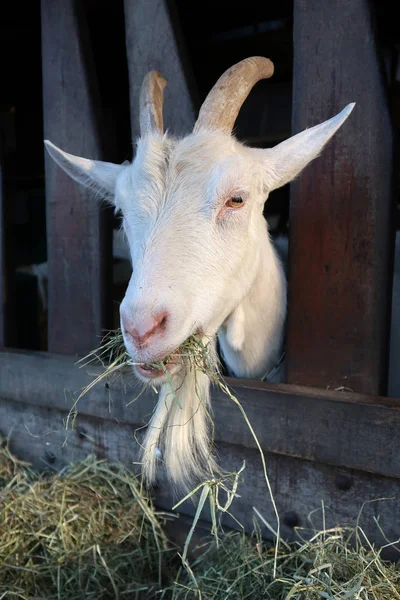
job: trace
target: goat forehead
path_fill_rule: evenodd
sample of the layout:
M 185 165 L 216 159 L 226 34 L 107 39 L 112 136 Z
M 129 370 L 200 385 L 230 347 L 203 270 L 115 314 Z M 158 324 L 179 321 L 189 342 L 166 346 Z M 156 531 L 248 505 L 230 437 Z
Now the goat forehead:
M 202 134 L 193 134 L 184 138 L 176 143 L 170 157 L 170 167 L 176 170 L 180 170 L 191 169 L 195 167 L 206 168 L 211 169 L 215 164 L 219 164 L 236 155 L 240 145 L 232 138 L 225 134 L 207 132 Z
M 129 169 L 123 175 L 118 186 L 118 193 L 122 211 L 127 215 L 133 209 L 157 210 L 161 207 L 167 205 L 173 206 L 182 202 L 188 202 L 186 210 L 195 204 L 207 200 L 207 195 L 216 188 L 221 177 L 226 180 L 228 188 L 232 179 L 240 179 L 241 171 L 246 172 L 246 168 L 240 168 L 247 166 L 247 150 L 229 136 L 217 133 L 194 134 L 178 140 L 165 136 L 152 136 L 139 141 L 136 157 Z

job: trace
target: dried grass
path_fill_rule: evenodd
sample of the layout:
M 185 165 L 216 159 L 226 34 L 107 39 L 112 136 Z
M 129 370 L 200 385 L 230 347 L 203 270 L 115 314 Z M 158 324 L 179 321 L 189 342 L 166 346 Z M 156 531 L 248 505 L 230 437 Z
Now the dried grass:
M 56 475 L 36 474 L 26 463 L 18 462 L 5 445 L 0 452 L 0 598 L 11 597 L 30 599 L 62 600 L 112 598 L 150 598 L 161 588 L 165 578 L 164 572 L 177 555 L 168 544 L 162 527 L 167 515 L 157 513 L 142 491 L 136 478 L 121 466 L 107 464 L 89 457 L 84 463 L 67 468 Z
M 204 336 L 201 338 L 192 334 L 180 347 L 177 354 L 171 354 L 162 361 L 155 363 L 141 363 L 159 370 L 163 369 L 168 376 L 165 364 L 177 357 L 185 362 L 187 368 L 197 372 L 201 372 L 208 376 L 212 384 L 219 387 L 239 409 L 252 435 L 260 454 L 263 468 L 263 473 L 276 519 L 276 541 L 273 574 L 276 575 L 278 548 L 280 537 L 280 520 L 269 479 L 265 457 L 258 439 L 243 407 L 224 380 L 217 369 L 210 350 L 210 345 L 212 341 Z M 235 496 L 239 476 L 245 465 L 237 472 L 226 474 L 222 477 L 217 473 L 209 480 L 203 482 L 194 489 L 173 508 L 177 507 L 186 499 L 193 498 L 196 493 L 201 490 L 198 507 L 182 558 L 183 564 L 187 570 L 186 551 L 206 500 L 209 499 L 213 533 L 218 531 L 217 513 L 222 514 L 227 512 Z M 111 376 L 119 375 L 126 367 L 137 364 L 132 361 L 126 351 L 121 331 L 117 330 L 108 334 L 99 348 L 93 351 L 79 362 L 84 366 L 96 361 L 100 361 L 104 368 L 103 372 L 88 386 L 81 393 L 77 401 L 90 389 L 100 381 Z M 218 500 L 220 491 L 227 493 L 227 500 L 225 506 L 221 505 Z M 214 425 L 211 415 L 207 414 L 212 426 L 212 444 L 214 436 Z M 151 383 L 144 385 L 142 391 L 131 402 L 136 400 Z M 230 478 L 232 482 L 232 489 L 227 488 L 227 482 Z M 175 397 L 174 387 L 171 381 L 171 394 Z
M 276 561 L 276 574 L 274 578 L 275 546 L 267 543 L 261 538 L 260 525 L 265 520 L 256 510 L 254 515 L 255 531 L 251 537 L 240 531 L 220 532 L 205 541 L 196 560 L 182 568 L 174 547 L 168 541 L 163 531 L 166 519 L 173 516 L 157 512 L 144 494 L 136 477 L 120 465 L 112 465 L 90 458 L 57 474 L 36 474 L 27 464 L 17 460 L 4 444 L 0 451 L 0 598 L 19 598 L 29 600 L 133 599 L 220 600 L 395 600 L 400 598 L 400 566 L 382 560 L 381 551 L 370 543 L 358 521 L 354 527 L 338 527 L 313 532 L 310 539 L 288 544 L 281 540 Z M 300 529 L 299 535 L 311 534 Z
M 188 600 L 194 598 L 220 600 L 322 600 L 394 600 L 400 598 L 400 566 L 381 560 L 381 550 L 377 550 L 370 544 L 361 527 L 336 527 L 328 530 L 316 531 L 309 541 L 287 544 L 281 543 L 279 547 L 276 577 L 273 576 L 274 564 L 274 548 L 263 541 L 256 522 L 255 534 L 251 537 L 238 532 L 230 532 L 221 537 L 219 546 L 212 542 L 191 566 L 190 584 L 185 580 L 177 581 L 174 587 L 175 599 Z
M 207 344 L 192 336 L 179 351 L 191 367 L 207 374 L 213 384 L 219 386 L 238 407 L 257 444 L 263 462 L 264 474 L 277 522 L 275 530 L 254 507 L 254 534 L 246 537 L 238 522 L 239 531 L 223 532 L 219 518 L 230 511 L 245 463 L 238 472 L 224 474 L 203 482 L 177 504 L 173 511 L 186 499 L 199 496 L 197 508 L 188 537 L 180 555 L 166 537 L 163 528 L 167 519 L 176 517 L 157 512 L 146 495 L 138 478 L 120 465 L 112 465 L 89 458 L 83 463 L 68 467 L 58 474 L 36 474 L 28 464 L 17 460 L 4 444 L 0 452 L 0 599 L 9 598 L 58 600 L 144 598 L 219 600 L 393 600 L 400 599 L 400 565 L 381 560 L 382 548 L 373 548 L 358 521 L 353 527 L 337 527 L 320 531 L 298 531 L 300 542 L 287 544 L 280 536 L 278 513 L 272 493 L 262 449 L 243 408 L 209 360 Z M 124 348 L 121 331 L 110 333 L 100 348 L 80 362 L 86 365 L 99 360 L 105 369 L 80 395 L 78 400 L 101 379 L 119 376 L 132 363 Z M 188 563 L 188 547 L 202 510 L 208 500 L 212 523 L 210 536 L 204 543 L 196 560 Z M 259 533 L 261 523 L 274 534 L 275 544 L 266 544 Z M 152 366 L 160 368 L 163 362 Z
M 256 522 L 256 541 L 239 533 L 225 535 L 220 545 L 220 517 L 227 512 L 236 520 L 229 511 L 237 490 L 240 474 L 245 465 L 237 472 L 225 474 L 203 482 L 174 506 L 174 510 L 184 501 L 200 493 L 196 512 L 181 557 L 184 572 L 191 584 L 180 588 L 179 594 L 174 587 L 174 597 L 218 598 L 298 599 L 311 600 L 318 598 L 332 599 L 389 600 L 400 599 L 400 576 L 397 568 L 387 566 L 380 560 L 380 551 L 374 549 L 358 523 L 354 528 L 337 528 L 327 531 L 312 531 L 312 542 L 288 546 L 280 537 L 280 520 L 269 479 L 264 455 L 254 430 L 241 404 L 209 359 L 207 344 L 193 335 L 180 350 L 191 367 L 208 375 L 212 384 L 218 386 L 239 409 L 254 439 L 262 460 L 263 472 L 276 520 L 275 528 L 263 522 L 274 535 L 275 543 L 266 548 L 262 543 Z M 193 533 L 207 500 L 210 507 L 213 540 L 208 550 L 195 565 L 188 565 L 187 552 Z M 131 365 L 130 359 L 125 350 L 121 333 L 117 331 L 108 338 L 107 344 L 87 357 L 89 361 L 100 356 L 105 368 L 101 378 L 120 372 L 116 364 Z M 119 364 L 106 357 L 112 347 L 112 356 L 119 357 Z M 220 503 L 219 498 L 222 492 L 226 498 L 225 504 Z M 158 368 L 163 367 L 160 363 L 152 366 Z M 258 514 L 259 520 L 263 521 L 262 515 Z

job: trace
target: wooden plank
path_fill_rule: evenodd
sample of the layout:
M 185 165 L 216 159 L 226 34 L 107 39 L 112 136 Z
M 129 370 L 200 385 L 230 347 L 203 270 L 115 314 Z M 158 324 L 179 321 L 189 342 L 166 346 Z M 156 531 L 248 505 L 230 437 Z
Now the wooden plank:
M 173 3 L 162 0 L 125 0 L 126 43 L 129 73 L 132 136 L 135 140 L 139 135 L 139 118 L 138 114 L 140 89 L 144 76 L 151 70 L 159 70 L 168 83 L 164 91 L 164 127 L 169 129 L 174 135 L 183 135 L 191 132 L 195 121 L 195 116 L 192 103 L 192 97 L 197 98 L 193 79 L 186 58 L 182 40 L 179 31 L 179 25 L 173 10 Z M 168 11 L 168 5 L 172 5 Z
M 400 502 L 397 498 L 391 501 L 376 499 L 397 496 L 398 480 L 373 474 L 358 472 L 280 455 L 266 454 L 268 472 L 281 521 L 281 531 L 284 538 L 293 540 L 296 536 L 294 525 L 306 528 L 300 532 L 303 537 L 310 536 L 308 516 L 311 511 L 318 511 L 312 515 L 312 521 L 317 529 L 322 527 L 322 501 L 325 509 L 326 527 L 354 523 L 364 502 L 375 501 L 365 506 L 360 524 L 374 543 L 385 543 L 372 517 L 379 517 L 379 523 L 390 540 L 398 539 L 400 535 Z M 9 434 L 11 450 L 19 457 L 31 461 L 37 469 L 48 468 L 58 470 L 68 463 L 83 460 L 89 454 L 111 461 L 121 461 L 135 472 L 139 470 L 133 464 L 137 459 L 132 426 L 112 419 L 102 419 L 82 414 L 78 415 L 76 429 L 67 436 L 64 427 L 65 411 L 51 409 L 26 403 L 2 400 L 0 404 L 0 419 L 2 434 Z M 245 460 L 245 469 L 238 490 L 240 497 L 236 498 L 231 508 L 233 514 L 249 533 L 253 530 L 254 506 L 274 528 L 276 521 L 264 479 L 258 451 L 241 446 L 220 443 L 218 447 L 221 463 L 226 471 L 237 471 Z M 156 488 L 155 500 L 158 507 L 170 511 L 179 496 L 173 496 L 165 483 Z M 187 502 L 179 509 L 182 514 L 193 516 L 196 506 L 193 502 Z M 233 527 L 238 526 L 227 516 L 222 522 L 226 526 Z M 209 522 L 210 516 L 207 508 L 201 517 Z M 271 533 L 262 526 L 264 537 L 269 537 Z
M 386 393 L 389 316 L 390 312 L 390 268 L 394 234 L 390 222 L 392 211 L 391 175 L 392 169 L 392 129 L 377 54 L 368 0 L 321 2 L 317 0 L 294 0 L 294 54 L 293 133 L 332 117 L 351 101 L 357 104 L 349 118 L 320 156 L 292 186 L 290 220 L 290 273 L 287 345 L 287 382 L 326 388 L 346 386 L 356 391 L 374 395 Z
M 103 329 L 111 328 L 111 226 L 110 213 L 98 204 L 90 191 L 80 186 L 63 172 L 46 153 L 46 186 L 49 284 L 48 288 L 49 302 L 48 326 L 50 351 L 71 354 L 84 354 L 96 345 Z M 96 159 L 102 158 L 99 130 L 99 99 L 97 91 L 94 65 L 82 3 L 71 0 L 42 0 L 42 45 L 44 137 L 70 153 Z
M 324 528 L 322 510 L 322 503 L 326 514 L 325 528 L 346 524 L 354 524 L 364 502 L 368 502 L 362 512 L 360 523 L 372 541 L 378 544 L 386 544 L 373 520 L 375 515 L 390 540 L 398 540 L 400 529 L 398 518 L 400 514 L 400 502 L 398 496 L 398 480 L 373 474 L 306 461 L 299 458 L 265 453 L 268 475 L 280 518 L 282 537 L 287 540 L 297 539 L 295 527 L 301 527 L 299 533 L 303 539 Z M 254 506 L 272 527 L 276 527 L 276 519 L 264 477 L 258 451 L 229 444 L 219 444 L 218 449 L 221 463 L 226 472 L 237 472 L 245 460 L 243 476 L 237 491 L 240 497 L 234 500 L 231 509 L 232 513 L 248 533 L 253 530 Z M 176 500 L 165 485 L 157 489 L 156 501 L 158 507 L 170 510 Z M 179 507 L 181 513 L 193 516 L 197 507 L 189 501 Z M 236 523 L 227 515 L 222 521 L 222 525 L 237 528 Z M 204 520 L 211 521 L 209 506 L 202 514 Z M 271 538 L 271 532 L 264 527 L 260 527 L 265 538 Z M 398 549 L 392 553 L 392 558 L 398 561 Z
M 400 440 L 398 434 L 400 423 L 400 402 L 392 399 L 288 385 L 276 385 L 227 378 L 228 382 L 242 404 L 264 450 L 271 453 L 301 458 L 306 460 L 382 474 L 400 479 Z M 73 358 L 42 353 L 6 352 L 0 356 L 0 398 L 37 406 L 68 411 L 79 393 L 100 371 L 96 367 L 80 369 L 74 364 Z M 127 406 L 140 390 L 131 375 L 121 380 L 98 384 L 80 400 L 77 408 L 78 414 L 126 423 L 137 427 L 148 423 L 156 398 L 151 391 L 143 394 L 139 400 Z M 254 440 L 241 414 L 225 394 L 214 389 L 213 402 L 216 442 L 230 444 L 234 440 L 236 445 L 254 449 Z

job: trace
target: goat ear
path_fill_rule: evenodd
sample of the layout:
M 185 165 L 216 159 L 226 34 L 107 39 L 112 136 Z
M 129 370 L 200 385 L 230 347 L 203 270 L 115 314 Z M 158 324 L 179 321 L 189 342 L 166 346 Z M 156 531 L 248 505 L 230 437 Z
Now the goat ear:
M 126 168 L 125 163 L 121 165 L 100 161 L 87 159 L 70 154 L 62 150 L 47 140 L 44 140 L 45 146 L 50 155 L 57 164 L 74 180 L 98 193 L 113 204 L 114 202 L 116 180 L 119 174 Z
M 319 155 L 325 145 L 345 121 L 350 114 L 356 103 L 350 103 L 341 112 L 334 117 L 320 124 L 305 130 L 288 139 L 271 149 L 264 150 L 268 172 L 268 186 L 270 190 L 278 188 L 293 180 L 311 161 Z

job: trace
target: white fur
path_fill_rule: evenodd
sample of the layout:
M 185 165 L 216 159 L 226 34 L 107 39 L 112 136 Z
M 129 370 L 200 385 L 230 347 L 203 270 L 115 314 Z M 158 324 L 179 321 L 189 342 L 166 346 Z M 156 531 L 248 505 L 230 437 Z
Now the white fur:
M 211 420 L 210 385 L 208 376 L 192 367 L 185 361 L 183 369 L 177 374 L 172 376 L 172 383 L 162 385 L 159 393 L 160 397 L 149 425 L 143 443 L 143 466 L 146 477 L 149 482 L 155 481 L 158 459 L 164 463 L 169 479 L 179 486 L 188 485 L 195 477 L 205 477 L 210 478 L 219 472 L 212 455 L 212 445 L 209 435 Z M 217 361 L 211 348 L 211 359 L 216 367 Z
M 308 129 L 271 149 L 262 150 L 245 147 L 229 135 L 216 131 L 201 130 L 182 139 L 175 139 L 166 135 L 152 134 L 138 140 L 136 157 L 130 166 L 115 165 L 73 157 L 46 141 L 47 149 L 56 162 L 79 182 L 95 189 L 101 188 L 123 214 L 123 227 L 129 243 L 133 269 L 131 279 L 120 309 L 121 317 L 136 325 L 141 319 L 162 311 L 168 311 L 167 326 L 161 334 L 152 336 L 150 344 L 142 348 L 135 347 L 131 337 L 124 333 L 126 347 L 133 360 L 150 362 L 164 357 L 177 348 L 194 332 L 200 331 L 210 337 L 219 332 L 219 344 L 228 367 L 237 377 L 260 378 L 274 366 L 281 356 L 286 307 L 286 282 L 281 263 L 271 242 L 263 212 L 263 206 L 270 192 L 295 178 L 307 164 L 319 154 L 324 146 L 349 115 L 354 105 L 349 105 L 338 115 L 320 125 Z M 161 448 L 161 454 L 171 480 L 179 484 L 216 468 L 212 458 L 207 413 L 210 409 L 209 382 L 204 375 L 192 373 L 185 366 L 171 375 L 182 409 L 173 398 L 165 379 L 154 380 L 161 387 L 159 400 L 144 442 L 144 471 L 149 482 L 156 478 L 157 448 Z M 239 195 L 247 201 L 242 208 L 230 211 L 225 208 L 226 199 Z

